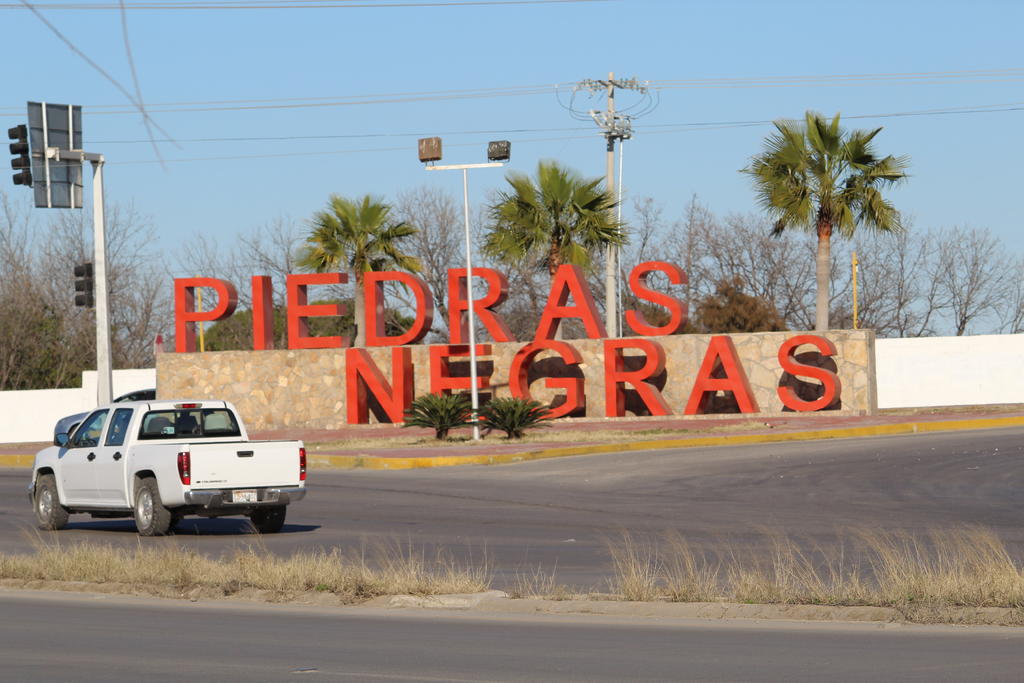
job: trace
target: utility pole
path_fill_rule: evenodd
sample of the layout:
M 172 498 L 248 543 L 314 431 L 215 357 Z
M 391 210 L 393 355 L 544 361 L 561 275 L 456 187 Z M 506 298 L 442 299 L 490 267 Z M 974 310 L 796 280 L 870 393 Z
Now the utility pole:
M 615 150 L 615 142 L 630 139 L 632 135 L 632 115 L 616 112 L 615 99 L 615 89 L 634 90 L 646 95 L 649 89 L 634 78 L 616 80 L 613 72 L 609 72 L 607 80 L 596 80 L 588 79 L 581 81 L 575 86 L 574 91 L 586 90 L 593 94 L 604 91 L 607 98 L 607 106 L 605 111 L 591 110 L 587 113 L 603 131 L 606 143 L 606 190 L 613 201 L 615 197 L 615 174 L 614 170 Z M 606 329 L 610 337 L 620 337 L 618 321 L 618 299 L 617 295 L 618 275 L 618 246 L 609 244 L 606 253 L 605 288 Z M 615 220 L 616 214 L 614 209 L 609 209 L 610 217 Z

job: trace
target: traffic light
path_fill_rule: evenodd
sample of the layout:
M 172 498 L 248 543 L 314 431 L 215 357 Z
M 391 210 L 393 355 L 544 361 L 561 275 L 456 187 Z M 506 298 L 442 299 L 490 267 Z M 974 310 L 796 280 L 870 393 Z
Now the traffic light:
M 15 141 L 9 145 L 10 153 L 16 157 L 11 160 L 11 168 L 20 172 L 13 174 L 13 181 L 15 185 L 32 186 L 31 164 L 28 137 L 28 129 L 26 125 L 21 124 L 8 130 L 8 138 Z
M 93 308 L 95 304 L 94 301 L 94 290 L 93 265 L 90 261 L 85 263 L 74 266 L 75 284 L 75 305 L 81 307 Z

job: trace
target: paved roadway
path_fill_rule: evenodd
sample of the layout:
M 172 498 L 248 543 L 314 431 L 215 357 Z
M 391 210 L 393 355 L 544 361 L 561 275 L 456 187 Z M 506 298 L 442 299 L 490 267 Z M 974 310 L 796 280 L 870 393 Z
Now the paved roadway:
M 697 680 L 762 681 L 1019 681 L 1024 664 L 1024 631 L 1017 629 L 699 621 L 588 616 L 524 616 L 370 610 L 144 600 L 117 597 L 0 592 L 0 681 L 282 681 L 296 679 L 354 681 L 664 681 Z
M 703 449 L 685 449 L 575 457 L 511 465 L 395 471 L 312 471 L 308 498 L 292 507 L 284 533 L 261 539 L 271 552 L 334 547 L 357 548 L 376 539 L 397 539 L 428 551 L 440 546 L 460 555 L 487 556 L 500 588 L 508 576 L 541 566 L 572 586 L 600 588 L 609 570 L 604 540 L 626 530 L 655 537 L 672 528 L 702 547 L 713 547 L 725 537 L 733 546 L 762 547 L 761 527 L 784 532 L 825 546 L 834 541 L 836 530 L 857 527 L 914 531 L 960 524 L 981 524 L 994 528 L 1016 553 L 1024 554 L 1024 428 Z M 0 469 L 0 551 L 29 550 L 34 532 L 30 507 L 25 493 L 26 469 Z M 198 520 L 186 520 L 173 538 L 141 540 L 146 544 L 179 543 L 214 554 L 254 540 L 242 519 Z M 69 528 L 53 535 L 62 542 L 84 541 L 137 544 L 132 522 L 75 516 Z

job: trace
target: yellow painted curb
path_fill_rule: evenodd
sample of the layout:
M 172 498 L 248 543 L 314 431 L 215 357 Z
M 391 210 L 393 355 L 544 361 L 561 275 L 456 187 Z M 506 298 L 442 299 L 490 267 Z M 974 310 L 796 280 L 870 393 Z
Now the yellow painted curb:
M 32 465 L 34 459 L 34 455 L 22 454 L 0 454 L 0 467 L 28 467 Z
M 806 431 L 668 439 L 561 447 L 511 453 L 467 455 L 404 457 L 387 457 L 364 455 L 333 455 L 309 453 L 307 462 L 311 468 L 392 470 L 472 465 L 494 465 L 570 456 L 632 451 L 788 442 L 949 431 L 972 430 L 1024 426 L 1024 416 L 898 423 Z M 0 467 L 30 467 L 35 455 L 19 454 L 0 454 Z
M 495 465 L 560 457 L 629 451 L 750 444 L 892 435 L 915 433 L 985 429 L 1024 426 L 1024 416 L 899 423 L 795 432 L 668 439 L 552 448 L 520 452 L 489 455 L 447 456 L 432 456 L 401 458 L 361 455 L 309 455 L 309 465 L 320 468 L 349 469 L 358 468 L 379 470 L 442 467 L 460 465 Z

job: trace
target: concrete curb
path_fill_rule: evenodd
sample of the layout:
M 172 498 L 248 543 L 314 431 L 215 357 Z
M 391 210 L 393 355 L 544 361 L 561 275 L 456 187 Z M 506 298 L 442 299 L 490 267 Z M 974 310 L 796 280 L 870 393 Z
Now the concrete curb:
M 885 607 L 749 604 L 720 602 L 706 603 L 636 602 L 603 600 L 573 600 L 511 599 L 500 591 L 490 591 L 486 593 L 471 595 L 412 596 L 408 595 L 378 598 L 365 605 L 398 609 L 430 609 L 475 611 L 503 614 L 578 614 L 632 617 L 662 617 L 686 619 L 749 619 L 772 620 L 871 622 L 893 623 L 905 621 L 899 610 Z
M 393 609 L 454 610 L 470 611 L 493 615 L 509 614 L 582 615 L 639 618 L 649 617 L 658 618 L 718 620 L 736 619 L 770 621 L 833 622 L 853 622 L 889 625 L 929 624 L 967 626 L 996 626 L 1021 627 L 1023 614 L 1020 609 L 996 607 L 950 607 L 935 611 L 925 607 L 906 615 L 896 608 L 875 606 L 848 606 L 777 604 L 754 604 L 723 602 L 688 603 L 658 602 L 636 602 L 592 599 L 576 600 L 510 599 L 501 590 L 472 595 L 410 596 L 380 597 L 365 605 Z
M 990 429 L 1024 426 L 1024 416 L 935 421 L 920 421 L 803 431 L 637 441 L 551 448 L 509 453 L 457 456 L 387 457 L 367 455 L 352 455 L 308 454 L 308 463 L 311 468 L 324 469 L 356 469 L 393 470 L 472 465 L 497 465 L 569 456 L 588 455 L 631 451 L 705 447 L 864 437 L 951 431 Z M 30 467 L 34 459 L 34 454 L 0 454 L 0 467 Z
M 565 600 L 511 599 L 503 591 L 493 590 L 481 593 L 426 596 L 403 595 L 378 597 L 362 603 L 352 604 L 331 593 L 305 592 L 283 594 L 274 590 L 245 589 L 229 595 L 213 587 L 195 588 L 184 592 L 173 586 L 151 586 L 111 582 L 100 584 L 89 582 L 28 579 L 0 579 L 0 592 L 20 592 L 75 593 L 97 596 L 125 596 L 133 599 L 186 600 L 193 602 L 239 602 L 349 609 L 406 610 L 437 610 L 471 612 L 492 617 L 503 615 L 577 615 L 632 618 L 655 618 L 686 619 L 869 623 L 896 626 L 918 624 L 969 626 L 1006 626 L 1019 628 L 1024 622 L 1021 609 L 1011 608 L 950 608 L 941 612 L 921 612 L 916 619 L 890 607 L 764 604 L 717 602 L 694 603 L 642 602 L 590 599 Z

